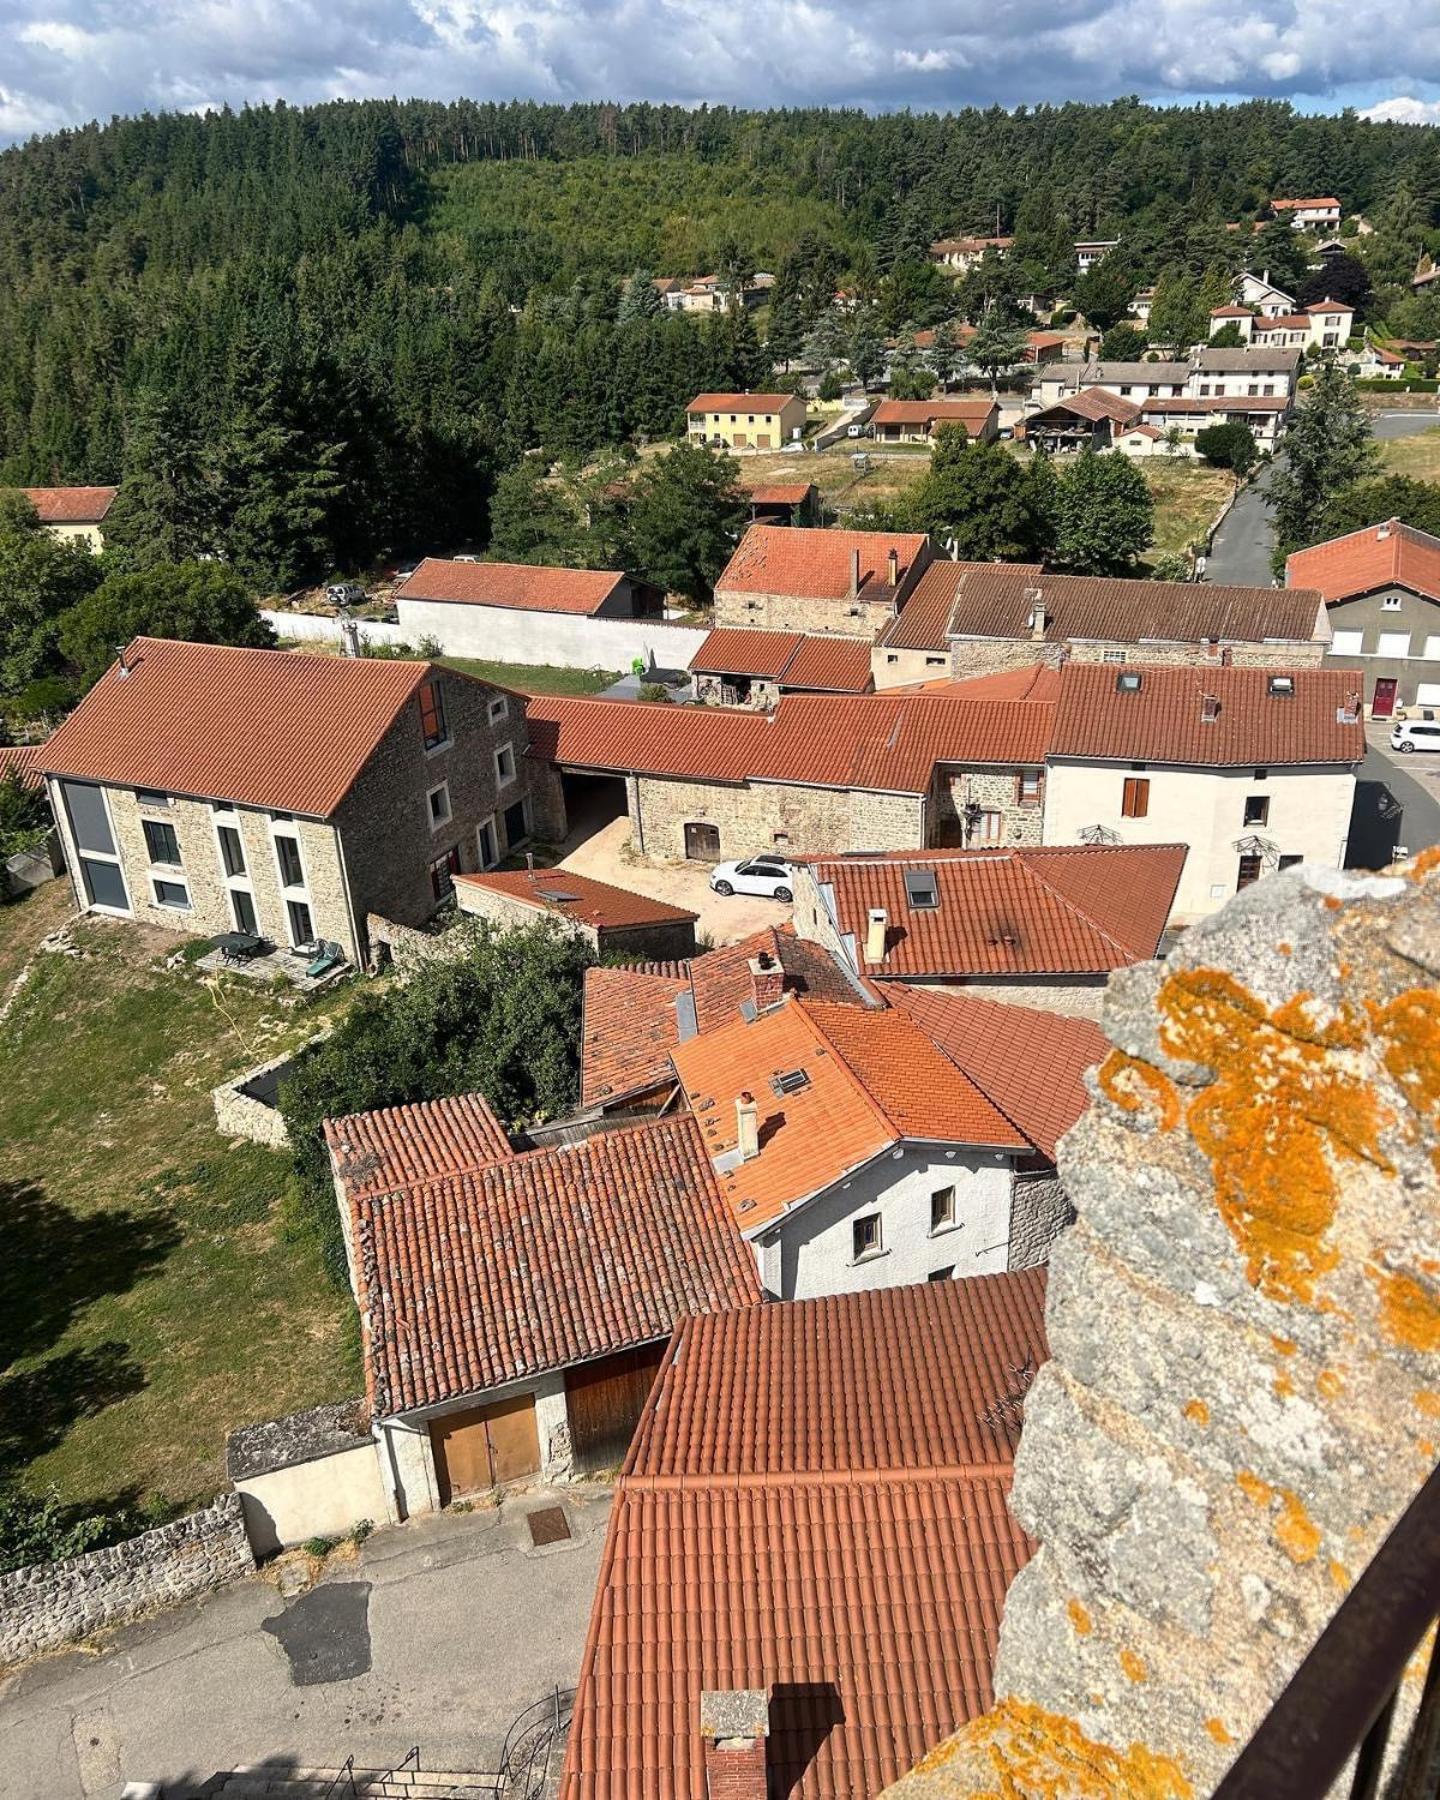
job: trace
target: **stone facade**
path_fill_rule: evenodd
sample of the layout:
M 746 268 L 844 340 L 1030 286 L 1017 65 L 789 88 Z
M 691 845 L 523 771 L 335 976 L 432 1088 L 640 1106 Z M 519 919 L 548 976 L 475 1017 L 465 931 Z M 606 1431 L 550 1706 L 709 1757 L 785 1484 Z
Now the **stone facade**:
M 726 859 L 777 848 L 801 855 L 828 853 L 838 846 L 878 849 L 908 848 L 924 841 L 925 805 L 922 796 L 794 786 L 777 783 L 728 784 L 641 776 L 630 778 L 632 842 L 638 853 L 657 858 L 683 859 L 686 854 L 686 823 L 714 824 L 720 835 L 719 858 Z
M 929 835 L 925 841 L 934 846 L 976 848 L 1038 846 L 1043 840 L 1045 775 L 1043 769 L 1005 769 L 963 770 L 947 767 L 936 770 L 929 811 Z M 1038 795 L 1033 801 L 1021 802 L 1021 773 L 1039 777 Z M 966 809 L 979 808 L 979 818 Z
M 463 915 L 485 919 L 501 930 L 526 929 L 547 921 L 583 940 L 598 957 L 613 956 L 636 960 L 680 960 L 693 956 L 696 951 L 694 921 L 663 921 L 623 927 L 596 926 L 579 919 L 571 919 L 503 893 L 462 883 L 457 889 L 458 911 Z
M 892 649 L 878 643 L 872 653 L 872 672 L 877 690 L 939 679 L 968 680 L 1035 666 L 1061 667 L 1064 662 L 1128 661 L 1153 666 L 1217 667 L 1226 665 L 1287 669 L 1335 665 L 1338 659 L 1326 656 L 1324 643 L 1318 639 L 1295 643 L 1225 645 L 1222 656 L 1197 644 L 1136 642 L 1121 639 L 1052 641 L 1018 638 L 951 638 L 946 650 Z M 1342 657 L 1337 666 L 1352 666 Z
M 702 704 L 744 707 L 753 710 L 773 710 L 782 695 L 779 680 L 760 677 L 743 677 L 697 672 L 692 677 L 692 689 L 695 701 Z
M 1189 934 L 1169 959 L 1115 977 L 1103 1021 L 1114 1049 L 1092 1079 L 1095 1103 L 1061 1144 L 1060 1171 L 1080 1217 L 1052 1254 L 1046 1325 L 1053 1354 L 1028 1394 L 1011 1505 L 1041 1546 L 1007 1595 L 993 1680 L 998 1701 L 890 1791 L 899 1800 L 955 1800 L 997 1792 L 1187 1797 L 1211 1792 L 1432 1469 L 1440 1376 L 1440 1298 L 1435 1259 L 1440 948 L 1440 876 L 1419 865 L 1408 880 L 1298 870 L 1250 889 Z M 1417 1701 L 1423 1661 L 1401 1683 L 1399 1736 Z
M 1007 1268 L 1013 1271 L 1048 1263 L 1053 1243 L 1074 1221 L 1075 1214 L 1057 1172 L 1037 1157 L 1034 1168 L 1017 1170 L 1013 1184 Z
M 717 587 L 714 597 L 714 626 L 759 629 L 822 635 L 834 635 L 873 640 L 897 612 L 887 588 L 884 600 L 848 599 L 733 590 Z
M 10 1665 L 139 1617 L 155 1608 L 176 1604 L 254 1572 L 254 1565 L 238 1496 L 226 1493 L 203 1509 L 120 1544 L 59 1563 L 37 1565 L 0 1576 L 0 1666 Z

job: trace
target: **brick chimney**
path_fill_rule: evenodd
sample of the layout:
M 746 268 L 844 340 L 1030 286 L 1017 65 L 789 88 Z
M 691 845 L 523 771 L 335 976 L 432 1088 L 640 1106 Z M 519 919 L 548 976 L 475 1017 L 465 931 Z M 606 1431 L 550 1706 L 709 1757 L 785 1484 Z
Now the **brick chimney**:
M 899 565 L 898 552 L 892 547 L 888 554 L 887 568 L 888 584 L 893 589 L 899 586 Z
M 857 548 L 850 551 L 850 567 L 848 597 L 853 600 L 858 597 L 860 587 L 861 551 Z
M 766 1743 L 769 1731 L 769 1695 L 767 1689 L 702 1691 L 700 1706 L 700 1728 L 703 1741 L 707 1800 L 767 1800 Z
M 882 963 L 885 959 L 888 916 L 884 908 L 872 908 L 868 911 L 865 944 L 865 962 L 872 964 Z
M 752 985 L 752 999 L 757 1012 L 763 1011 L 778 1004 L 784 996 L 784 969 L 776 957 L 767 952 L 762 952 L 748 964 Z
M 737 1144 L 742 1163 L 753 1159 L 759 1155 L 758 1130 L 758 1105 L 753 1094 L 747 1090 L 741 1092 L 736 1101 Z

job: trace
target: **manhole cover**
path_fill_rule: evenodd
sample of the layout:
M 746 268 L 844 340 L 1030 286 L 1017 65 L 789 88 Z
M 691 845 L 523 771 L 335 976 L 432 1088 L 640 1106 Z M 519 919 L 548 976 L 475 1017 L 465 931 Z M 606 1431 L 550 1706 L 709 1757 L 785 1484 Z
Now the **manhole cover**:
M 570 1539 L 570 1533 L 567 1520 L 562 1507 L 557 1506 L 533 1510 L 526 1516 L 533 1544 L 537 1547 Z

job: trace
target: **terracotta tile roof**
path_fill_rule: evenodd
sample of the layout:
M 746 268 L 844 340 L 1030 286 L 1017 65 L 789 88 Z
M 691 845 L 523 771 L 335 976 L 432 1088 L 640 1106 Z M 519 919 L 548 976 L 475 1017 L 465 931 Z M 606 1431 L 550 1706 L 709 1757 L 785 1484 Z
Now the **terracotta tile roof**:
M 785 483 L 777 482 L 759 483 L 750 490 L 749 497 L 752 503 L 796 506 L 805 503 L 814 491 L 813 484 L 808 482 Z
M 483 1095 L 474 1093 L 427 1102 L 398 1106 L 324 1121 L 324 1137 L 347 1193 L 353 1200 L 361 1195 L 388 1192 L 416 1182 L 469 1171 L 514 1154 L 508 1136 Z
M 1347 599 L 1387 586 L 1398 585 L 1440 602 L 1440 538 L 1392 519 L 1293 553 L 1286 564 L 1286 583 L 1318 589 L 1327 604 Z
M 688 665 L 692 672 L 749 676 L 753 678 L 777 680 L 792 661 L 804 640 L 801 633 L 721 627 L 710 631 Z
M 549 914 L 601 929 L 619 930 L 650 925 L 695 922 L 698 913 L 565 869 L 535 869 L 458 874 L 454 878 L 458 888 L 499 895 Z
M 395 719 L 434 670 L 430 663 L 326 656 L 139 638 L 126 651 L 127 677 L 112 665 L 44 746 L 44 772 L 326 818 L 337 807 Z M 447 671 L 446 680 L 467 680 Z
M 1332 196 L 1315 198 L 1275 199 L 1270 202 L 1273 211 L 1286 211 L 1304 209 L 1338 209 L 1340 205 L 1338 198 Z
M 942 423 L 956 423 L 982 430 L 998 410 L 996 403 L 988 399 L 935 398 L 930 400 L 908 401 L 888 399 L 879 403 L 872 414 L 871 425 L 917 425 L 930 426 Z
M 816 860 L 807 865 L 838 931 L 854 941 L 858 971 L 871 979 L 954 979 L 1030 975 L 1095 976 L 1155 956 L 1169 917 L 1187 851 L 1178 845 L 1063 846 L 988 850 L 923 850 Z M 877 966 L 863 961 L 867 921 L 871 909 L 883 909 L 888 918 L 885 961 Z M 939 905 L 916 908 L 908 900 L 906 876 L 923 872 L 932 878 Z
M 1059 671 L 1045 664 L 1035 663 L 988 675 L 958 680 L 947 677 L 893 689 L 885 689 L 887 693 L 918 693 L 947 694 L 954 698 L 1035 701 L 1051 703 L 1058 697 Z
M 118 488 L 111 486 L 68 486 L 64 487 L 27 487 L 19 490 L 32 503 L 41 524 L 94 524 L 104 521 L 118 493 Z
M 37 789 L 43 786 L 43 777 L 41 765 L 46 745 L 5 746 L 0 744 L 0 781 L 4 780 L 14 771 L 19 777 L 23 787 Z
M 867 641 L 836 637 L 808 636 L 803 639 L 781 677 L 782 689 L 816 692 L 860 694 L 869 692 L 872 686 L 871 647 Z
M 860 553 L 860 598 L 867 601 L 889 597 L 888 553 L 893 549 L 897 552 L 900 585 L 915 561 L 930 554 L 925 534 L 875 532 L 756 524 L 749 527 L 716 585 L 716 592 L 757 593 L 846 601 L 850 596 L 852 552 Z
M 1090 1104 L 1083 1076 L 1109 1053 L 1110 1045 L 1097 1025 L 1088 1019 L 1068 1017 L 973 996 L 962 990 L 924 990 L 897 983 L 886 989 L 889 1000 L 908 1015 L 1053 1162 L 1058 1141 Z
M 935 560 L 924 569 L 900 613 L 886 624 L 876 641 L 883 647 L 941 651 L 949 649 L 948 630 L 958 588 L 973 575 L 987 575 L 1000 570 L 1002 579 L 1032 586 L 1043 573 L 1043 564 L 1000 563 Z
M 1014 237 L 1001 236 L 983 237 L 969 237 L 940 238 L 930 245 L 931 253 L 942 254 L 949 252 L 980 253 L 989 246 L 999 249 L 1013 247 Z
M 678 1800 L 705 1792 L 698 1712 L 701 1690 L 756 1687 L 770 1689 L 769 1791 L 799 1800 L 850 1800 L 879 1793 L 944 1734 L 985 1710 L 1004 1591 L 1032 1549 L 1006 1507 L 1014 1432 L 996 1421 L 1046 1354 L 1041 1270 L 769 1306 L 681 1324 L 671 1342 L 618 1487 L 578 1684 L 561 1800 Z
M 582 1144 L 529 1153 L 383 1196 L 360 1196 L 354 1210 L 367 1395 L 377 1417 L 439 1402 L 662 1338 L 683 1313 L 749 1305 L 761 1298 L 754 1258 L 735 1230 L 693 1120 L 685 1116 L 592 1137 Z
M 1364 729 L 1358 713 L 1359 691 L 1356 675 L 1339 670 L 1301 669 L 1149 667 L 1125 671 L 1114 665 L 1070 663 L 1062 671 L 1051 756 L 1092 760 L 1141 760 L 1213 767 L 1313 763 L 1354 764 L 1365 755 Z M 1121 674 L 1141 675 L 1140 692 L 1118 691 Z M 1207 697 L 1219 703 L 1218 715 L 1207 723 L 1203 707 Z M 1282 696 L 1272 684 L 1289 681 L 1294 691 Z
M 694 397 L 687 407 L 687 413 L 733 412 L 737 413 L 778 412 L 797 398 L 793 394 L 783 393 L 734 392 L 730 393 L 701 393 Z
M 1028 1148 L 1018 1130 L 902 1014 L 789 1000 L 755 1017 L 720 1026 L 677 1046 L 671 1057 L 712 1159 L 719 1159 L 721 1184 L 742 1230 L 750 1231 L 822 1191 L 905 1137 L 998 1148 Z M 744 1091 L 753 1094 L 759 1106 L 760 1154 L 738 1163 L 736 1102 Z M 775 1091 L 775 1078 L 799 1070 L 807 1079 L 792 1091 Z
M 1232 318 L 1253 317 L 1252 312 L 1250 308 L 1237 304 L 1229 304 L 1212 308 L 1209 315 L 1212 318 Z
M 1058 414 L 1070 414 L 1092 421 L 1108 420 L 1127 426 L 1140 415 L 1140 403 L 1116 395 L 1104 388 L 1092 386 L 1083 388 L 1050 404 L 1022 421 L 1028 429 L 1038 422 Z
M 627 577 L 621 572 L 518 564 L 453 561 L 428 556 L 396 591 L 396 598 L 434 601 L 580 615 L 594 615 Z

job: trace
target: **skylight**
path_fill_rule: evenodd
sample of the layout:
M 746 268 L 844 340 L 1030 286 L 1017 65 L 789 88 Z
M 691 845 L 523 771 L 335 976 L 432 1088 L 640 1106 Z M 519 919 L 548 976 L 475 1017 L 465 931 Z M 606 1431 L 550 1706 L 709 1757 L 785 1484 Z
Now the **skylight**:
M 939 904 L 935 872 L 931 869 L 905 870 L 904 879 L 907 899 L 911 908 L 916 910 L 937 909 Z

